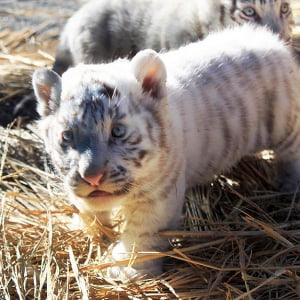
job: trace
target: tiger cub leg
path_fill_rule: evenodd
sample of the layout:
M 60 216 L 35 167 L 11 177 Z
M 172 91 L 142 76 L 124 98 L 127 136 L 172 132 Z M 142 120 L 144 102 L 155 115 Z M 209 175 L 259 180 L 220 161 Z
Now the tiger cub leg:
M 293 192 L 297 191 L 300 186 L 300 162 L 288 161 L 281 161 L 279 162 L 278 163 L 278 176 L 275 182 L 277 188 L 278 187 L 281 191 L 288 192 Z
M 295 149 L 296 150 L 290 151 L 285 151 L 283 156 L 283 153 L 276 153 L 277 159 L 277 167 L 278 175 L 275 184 L 281 191 L 290 192 L 297 192 L 300 187 L 300 147 Z
M 130 277 L 137 273 L 152 276 L 161 274 L 163 269 L 162 267 L 163 261 L 161 257 L 158 253 L 157 258 L 148 260 L 142 256 L 147 256 L 147 252 L 150 254 L 154 252 L 163 252 L 167 250 L 170 244 L 168 238 L 159 235 L 159 231 L 171 230 L 177 228 L 182 212 L 182 208 L 185 197 L 185 183 L 183 180 L 184 175 L 180 175 L 181 178 L 175 183 L 173 188 L 168 194 L 161 194 L 159 198 L 146 199 L 132 205 L 128 205 L 124 210 L 125 218 L 126 222 L 125 227 L 119 242 L 114 248 L 112 252 L 112 256 L 115 261 L 128 260 L 132 263 L 123 266 L 113 267 L 108 270 L 109 276 L 113 278 L 124 277 L 122 276 Z

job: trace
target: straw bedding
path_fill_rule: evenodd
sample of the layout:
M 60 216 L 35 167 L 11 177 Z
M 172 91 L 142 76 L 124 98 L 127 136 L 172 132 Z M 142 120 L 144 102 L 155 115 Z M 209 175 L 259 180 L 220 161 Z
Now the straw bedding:
M 300 299 L 300 194 L 281 194 L 272 185 L 275 173 L 271 153 L 266 152 L 257 157 L 248 157 L 230 172 L 217 177 L 210 185 L 198 187 L 188 193 L 180 228 L 176 231 L 159 233 L 170 241 L 170 251 L 165 253 L 150 253 L 142 259 L 154 259 L 161 256 L 165 257 L 165 273 L 158 278 L 148 279 L 138 277 L 128 281 L 114 281 L 104 275 L 109 263 L 104 262 L 118 236 L 115 231 L 97 224 L 99 235 L 91 241 L 86 231 L 74 225 L 74 215 L 78 214 L 77 210 L 68 203 L 60 180 L 53 171 L 43 150 L 43 145 L 36 132 L 34 124 L 20 126 L 20 120 L 7 124 L 12 120 L 11 110 L 15 103 L 30 87 L 30 75 L 35 68 L 52 64 L 57 34 L 47 30 L 38 35 L 42 28 L 0 32 L 0 117 L 1 121 L 0 134 L 0 193 L 1 201 L 0 216 L 1 220 L 0 247 L 0 299 L 236 299 Z M 141 259 L 138 255 L 133 254 L 132 259 Z M 119 264 L 131 264 L 130 260 Z M 298 47 L 297 39 L 293 45 Z

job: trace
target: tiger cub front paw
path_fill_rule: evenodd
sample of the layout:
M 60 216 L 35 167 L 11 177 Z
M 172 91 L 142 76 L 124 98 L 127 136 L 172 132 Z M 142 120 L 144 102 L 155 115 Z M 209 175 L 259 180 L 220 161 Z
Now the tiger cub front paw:
M 126 280 L 131 279 L 138 276 L 149 277 L 153 277 L 162 274 L 162 263 L 161 259 L 155 259 L 147 260 L 142 262 L 138 262 L 142 255 L 137 252 L 127 251 L 125 246 L 121 241 L 113 248 L 112 253 L 111 261 L 113 261 L 116 265 L 109 268 L 108 267 L 107 274 L 108 277 L 116 280 L 122 280 L 122 281 Z

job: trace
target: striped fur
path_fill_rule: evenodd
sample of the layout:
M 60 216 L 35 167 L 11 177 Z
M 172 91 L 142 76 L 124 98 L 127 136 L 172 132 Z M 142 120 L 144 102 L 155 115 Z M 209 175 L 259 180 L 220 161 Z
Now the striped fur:
M 42 118 L 39 125 L 48 152 L 54 164 L 64 179 L 71 201 L 81 210 L 83 215 L 96 214 L 101 217 L 101 213 L 120 205 L 125 216 L 125 226 L 122 234 L 119 252 L 130 251 L 135 243 L 139 251 L 165 250 L 168 243 L 154 234 L 159 231 L 176 227 L 180 217 L 186 189 L 194 184 L 209 182 L 214 175 L 230 168 L 244 155 L 266 149 L 274 149 L 280 168 L 277 183 L 284 190 L 296 190 L 300 176 L 300 99 L 299 72 L 289 48 L 275 36 L 266 30 L 247 25 L 212 34 L 202 41 L 160 55 L 152 50 L 141 51 L 132 60 L 120 59 L 109 64 L 91 65 L 80 65 L 67 71 L 61 78 L 53 71 L 42 69 L 34 72 L 33 85 L 39 104 L 38 108 Z M 161 265 L 157 260 L 135 266 L 145 273 L 159 273 Z
M 120 57 L 133 56 L 140 50 L 147 48 L 156 50 L 176 48 L 184 44 L 204 38 L 211 31 L 236 23 L 253 22 L 265 26 L 269 26 L 274 32 L 279 34 L 286 41 L 290 39 L 290 31 L 291 11 L 289 7 L 289 0 L 191 0 L 187 1 L 183 0 L 96 0 L 85 5 L 69 19 L 62 34 L 53 69 L 61 75 L 69 66 L 81 63 L 96 63 L 108 61 Z

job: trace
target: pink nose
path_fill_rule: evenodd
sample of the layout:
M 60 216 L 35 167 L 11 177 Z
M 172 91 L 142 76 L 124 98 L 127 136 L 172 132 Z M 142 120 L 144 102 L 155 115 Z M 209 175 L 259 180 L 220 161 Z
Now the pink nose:
M 90 184 L 90 185 L 95 186 L 99 185 L 100 181 L 104 174 L 105 173 L 98 173 L 98 174 L 90 176 L 84 176 L 83 179 Z

